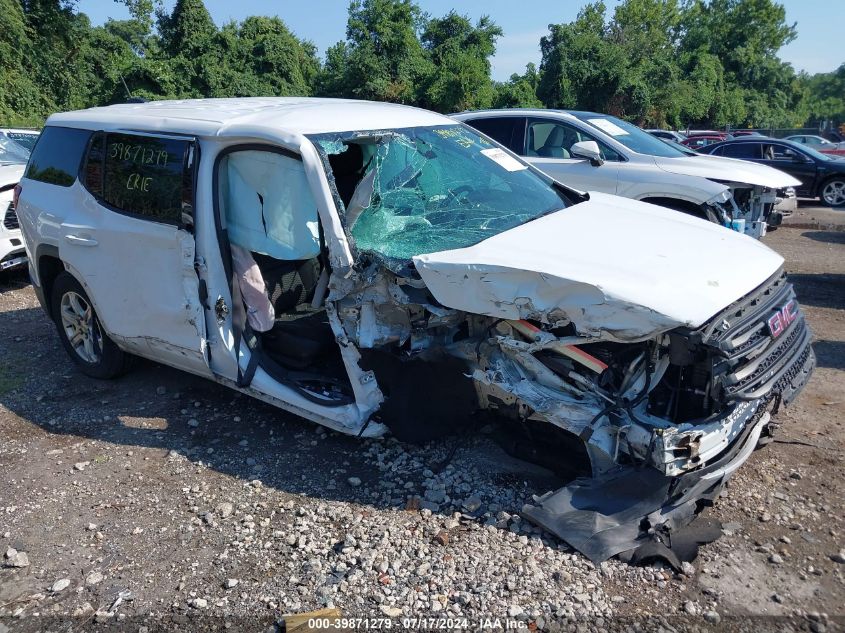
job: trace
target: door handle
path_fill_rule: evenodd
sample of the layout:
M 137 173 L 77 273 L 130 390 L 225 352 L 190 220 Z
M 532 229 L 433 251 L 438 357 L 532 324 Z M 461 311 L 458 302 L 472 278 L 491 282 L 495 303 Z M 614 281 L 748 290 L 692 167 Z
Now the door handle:
M 98 244 L 97 240 L 87 235 L 83 236 L 72 234 L 67 234 L 64 236 L 66 241 L 72 244 L 83 246 L 97 246 Z

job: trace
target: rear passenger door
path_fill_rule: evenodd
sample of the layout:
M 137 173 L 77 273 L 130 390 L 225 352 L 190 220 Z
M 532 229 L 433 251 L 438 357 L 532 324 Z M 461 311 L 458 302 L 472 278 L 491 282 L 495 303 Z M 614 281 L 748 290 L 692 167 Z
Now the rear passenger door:
M 195 176 L 199 148 L 194 138 L 125 132 L 98 132 L 91 137 L 79 176 L 80 183 L 74 203 L 61 223 L 60 257 L 77 275 L 87 288 L 104 327 L 111 337 L 127 350 L 197 374 L 209 376 L 204 313 L 199 294 L 194 235 Z

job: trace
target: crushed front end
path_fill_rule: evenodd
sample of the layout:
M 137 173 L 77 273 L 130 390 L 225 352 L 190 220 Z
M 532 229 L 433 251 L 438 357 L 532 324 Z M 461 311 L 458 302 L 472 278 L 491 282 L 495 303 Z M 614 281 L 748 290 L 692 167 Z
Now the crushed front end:
M 815 366 L 808 328 L 781 268 L 783 260 L 764 245 L 666 209 L 598 193 L 581 196 L 562 190 L 465 128 L 436 127 L 314 138 L 357 259 L 354 270 L 332 276 L 326 310 L 356 390 L 359 382 L 377 396 L 368 401 L 367 415 L 402 440 L 425 441 L 470 426 L 475 413 L 492 414 L 535 462 L 566 476 L 573 483 L 535 499 L 522 514 L 598 561 L 631 550 L 688 524 L 773 428 L 772 415 L 799 392 Z M 757 191 L 748 212 L 761 222 L 765 192 Z
M 526 517 L 558 535 L 596 561 L 647 546 L 652 552 L 657 544 L 670 562 L 671 531 L 687 526 L 706 503 L 715 499 L 727 479 L 772 432 L 778 407 L 790 403 L 805 385 L 815 365 L 809 329 L 784 274 L 780 273 L 697 329 L 676 328 L 657 341 L 647 344 L 642 356 L 629 363 L 614 396 L 606 390 L 592 405 L 603 409 L 584 426 L 555 421 L 585 440 L 593 469 L 592 477 L 536 499 L 523 510 Z M 603 346 L 581 346 L 585 351 L 598 356 Z M 628 358 L 622 354 L 616 364 L 617 372 L 624 368 Z M 608 356 L 608 371 L 613 371 L 614 363 Z

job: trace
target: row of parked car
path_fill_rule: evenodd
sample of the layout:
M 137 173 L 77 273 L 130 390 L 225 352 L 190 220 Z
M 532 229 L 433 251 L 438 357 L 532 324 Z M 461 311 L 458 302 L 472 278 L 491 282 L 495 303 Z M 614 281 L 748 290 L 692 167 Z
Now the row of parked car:
M 657 129 L 647 129 L 646 132 L 658 138 L 681 144 L 697 150 L 709 145 L 729 140 L 747 137 L 765 137 L 765 135 L 757 131 L 749 130 L 742 130 L 730 132 L 710 130 L 704 130 L 690 131 L 686 133 L 671 130 Z M 845 155 L 845 142 L 839 132 L 831 133 L 831 140 L 822 136 L 809 134 L 800 134 L 790 135 L 782 138 L 785 140 L 805 145 L 820 152 L 836 155 Z

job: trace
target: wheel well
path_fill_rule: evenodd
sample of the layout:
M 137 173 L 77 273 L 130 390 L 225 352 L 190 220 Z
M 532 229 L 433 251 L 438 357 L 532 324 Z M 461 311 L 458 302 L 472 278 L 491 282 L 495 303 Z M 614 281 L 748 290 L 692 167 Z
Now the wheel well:
M 641 201 L 689 214 L 702 219 L 708 219 L 701 206 L 686 200 L 667 197 L 650 197 L 639 200 Z
M 58 275 L 65 270 L 63 263 L 59 258 L 49 255 L 44 255 L 38 258 L 38 277 L 45 301 L 46 311 L 52 316 L 51 312 L 52 308 L 50 299 L 54 282 Z

